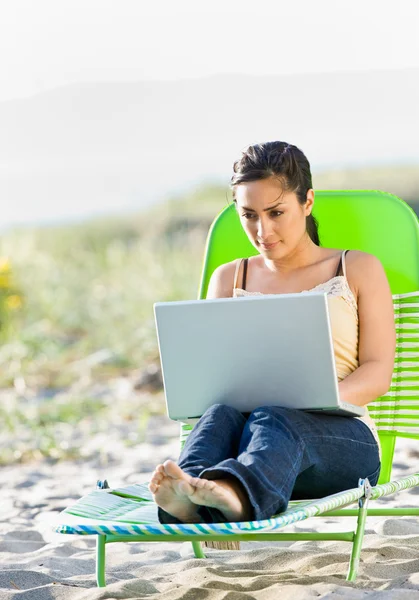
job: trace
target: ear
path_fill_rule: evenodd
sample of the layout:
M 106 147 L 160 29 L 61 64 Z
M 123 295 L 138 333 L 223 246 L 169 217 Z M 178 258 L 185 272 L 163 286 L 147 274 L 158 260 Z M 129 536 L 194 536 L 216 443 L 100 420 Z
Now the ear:
M 310 215 L 313 209 L 314 203 L 315 194 L 313 189 L 309 189 L 307 192 L 307 200 L 304 206 L 305 214 L 306 216 Z

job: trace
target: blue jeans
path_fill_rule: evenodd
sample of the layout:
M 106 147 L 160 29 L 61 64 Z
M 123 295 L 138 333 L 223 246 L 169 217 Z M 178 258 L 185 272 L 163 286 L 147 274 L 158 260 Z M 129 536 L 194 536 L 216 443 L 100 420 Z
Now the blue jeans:
M 179 466 L 191 476 L 215 480 L 234 476 L 242 485 L 253 509 L 253 519 L 262 520 L 284 511 L 290 499 L 320 498 L 347 489 L 357 487 L 359 478 L 368 478 L 372 485 L 376 484 L 379 476 L 380 464 L 378 445 L 371 431 L 366 424 L 355 418 L 312 413 L 287 408 L 263 406 L 244 414 L 226 405 L 216 404 L 209 408 L 194 427 L 187 440 L 178 461 Z M 217 509 L 200 507 L 198 511 L 204 522 L 226 522 L 225 516 Z M 162 523 L 178 523 L 178 519 L 159 508 L 159 518 Z

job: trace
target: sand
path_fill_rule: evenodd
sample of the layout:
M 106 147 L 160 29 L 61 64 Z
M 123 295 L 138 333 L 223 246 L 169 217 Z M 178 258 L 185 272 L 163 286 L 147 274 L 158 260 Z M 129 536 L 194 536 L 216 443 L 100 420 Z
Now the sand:
M 292 542 L 284 543 L 252 542 L 242 543 L 240 552 L 206 549 L 207 559 L 195 559 L 190 543 L 135 543 L 110 545 L 107 549 L 107 588 L 97 589 L 95 581 L 95 538 L 90 536 L 68 536 L 55 533 L 50 525 L 59 512 L 79 497 L 94 489 L 97 479 L 107 478 L 112 487 L 147 481 L 155 463 L 168 458 L 176 458 L 178 450 L 178 427 L 163 417 L 155 417 L 151 430 L 156 432 L 139 445 L 128 448 L 112 439 L 112 450 L 99 458 L 83 463 L 61 462 L 56 464 L 42 462 L 0 468 L 1 499 L 0 504 L 0 599 L 68 600 L 131 599 L 140 598 L 168 600 L 275 599 L 288 600 L 320 598 L 347 599 L 369 598 L 390 599 L 419 598 L 419 518 L 368 518 L 358 578 L 354 584 L 345 580 L 349 559 L 350 545 L 343 542 Z M 418 471 L 419 446 L 417 442 L 402 439 L 396 451 L 394 477 Z M 310 519 L 288 530 L 314 530 L 320 526 L 329 531 L 348 530 L 353 527 L 354 519 L 328 519 Z M 376 505 L 418 506 L 419 488 L 379 501 Z

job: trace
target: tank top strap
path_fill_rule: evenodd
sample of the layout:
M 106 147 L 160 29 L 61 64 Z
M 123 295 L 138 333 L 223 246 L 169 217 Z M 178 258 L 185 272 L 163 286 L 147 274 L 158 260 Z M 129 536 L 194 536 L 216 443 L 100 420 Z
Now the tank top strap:
M 236 266 L 235 268 L 233 284 L 233 289 L 236 289 L 238 286 L 238 278 L 240 267 L 243 261 L 243 259 L 239 259 L 241 260 L 237 260 Z
M 246 284 L 248 265 L 248 258 L 245 258 L 243 261 L 243 270 L 242 285 L 242 289 L 245 290 L 246 290 Z
M 239 287 L 238 281 L 239 273 L 241 266 L 243 263 L 245 259 L 243 258 L 239 260 L 238 259 L 236 266 L 234 276 L 234 280 L 233 284 L 234 288 L 232 289 L 235 289 Z
M 347 278 L 346 269 L 346 254 L 350 251 L 348 250 L 344 250 L 341 257 L 342 269 L 344 277 Z
M 239 260 L 238 260 L 236 265 L 233 284 L 235 289 L 239 288 L 245 290 L 247 273 L 248 262 L 248 258 L 243 258 Z M 238 281 L 240 269 L 243 264 L 243 266 L 242 285 L 240 287 Z
M 346 268 L 345 257 L 346 253 L 350 250 L 344 250 L 341 255 L 340 258 L 339 263 L 335 274 L 335 278 L 342 275 L 346 277 Z

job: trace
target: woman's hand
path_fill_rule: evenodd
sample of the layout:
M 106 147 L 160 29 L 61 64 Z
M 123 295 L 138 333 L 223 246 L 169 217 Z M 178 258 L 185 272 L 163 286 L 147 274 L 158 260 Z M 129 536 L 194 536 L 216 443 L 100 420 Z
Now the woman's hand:
M 359 367 L 339 383 L 339 392 L 341 400 L 360 406 L 364 405 L 386 393 L 389 389 L 394 368 L 395 347 L 396 341 L 393 302 L 389 284 L 383 266 L 375 256 L 362 252 L 352 251 L 347 254 L 346 261 L 347 279 L 358 300 L 359 328 Z

